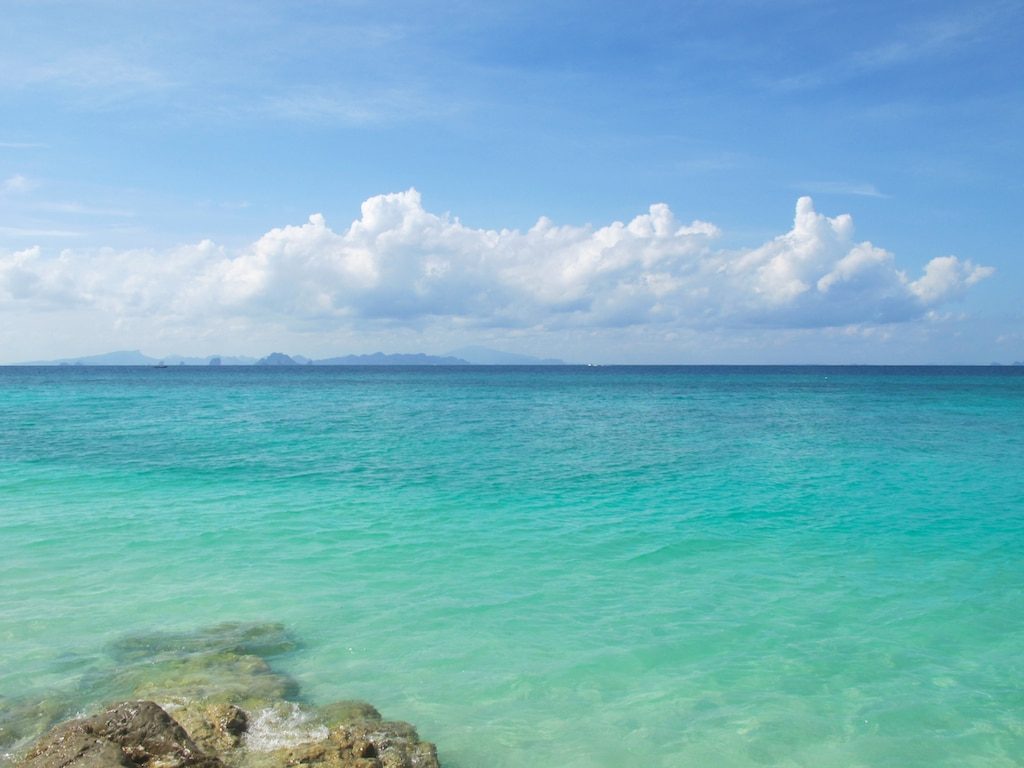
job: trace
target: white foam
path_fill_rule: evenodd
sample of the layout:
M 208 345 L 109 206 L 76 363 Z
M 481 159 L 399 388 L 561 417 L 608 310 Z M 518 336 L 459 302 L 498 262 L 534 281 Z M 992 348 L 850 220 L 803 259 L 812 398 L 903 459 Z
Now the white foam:
M 267 752 L 286 747 L 291 747 L 308 742 L 326 739 L 328 735 L 328 729 L 296 703 L 279 705 L 261 710 L 251 719 L 244 740 L 245 745 L 250 751 Z

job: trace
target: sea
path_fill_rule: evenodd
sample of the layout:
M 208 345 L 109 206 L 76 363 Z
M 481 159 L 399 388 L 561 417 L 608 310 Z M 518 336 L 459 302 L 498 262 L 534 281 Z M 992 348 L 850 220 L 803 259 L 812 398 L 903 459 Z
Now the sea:
M 112 699 L 127 647 L 145 646 L 148 638 L 202 638 L 226 629 L 274 627 L 291 639 L 259 650 L 273 669 L 294 682 L 293 697 L 314 706 L 349 698 L 370 701 L 387 717 L 412 722 L 448 768 L 662 768 L 1021 766 L 1024 762 L 1024 367 L 238 367 L 104 368 L 0 368 L 0 735 L 8 762 L 30 736 L 58 719 Z

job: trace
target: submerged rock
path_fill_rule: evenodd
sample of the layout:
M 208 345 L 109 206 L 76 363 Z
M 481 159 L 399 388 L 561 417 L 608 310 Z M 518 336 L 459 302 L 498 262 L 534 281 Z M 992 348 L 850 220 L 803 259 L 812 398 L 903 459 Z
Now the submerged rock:
M 169 658 L 130 666 L 114 674 L 111 682 L 117 694 L 170 702 L 182 702 L 188 700 L 205 700 L 236 704 L 243 707 L 256 708 L 278 700 L 294 698 L 298 693 L 298 684 L 286 675 L 274 671 L 264 659 L 255 655 L 241 655 L 230 652 L 192 654 L 177 658 Z
M 35 698 L 25 697 L 14 699 L 0 697 L 0 764 L 2 764 L 4 751 L 35 738 L 55 723 L 67 716 L 66 706 L 54 697 Z
M 329 729 L 341 724 L 366 721 L 381 721 L 382 717 L 378 710 L 367 702 L 356 700 L 348 700 L 335 702 L 319 708 L 320 717 Z
M 19 768 L 108 768 L 112 766 L 159 768 L 280 768 L 300 765 L 327 768 L 439 768 L 435 745 L 420 740 L 414 727 L 404 722 L 382 720 L 374 707 L 361 702 L 342 702 L 319 711 L 284 702 L 267 711 L 277 713 L 278 721 L 264 713 L 254 715 L 234 705 L 221 703 L 193 704 L 173 710 L 174 717 L 153 701 L 122 702 L 99 714 L 66 722 L 49 731 L 18 763 Z M 254 732 L 262 721 L 264 730 L 269 722 L 283 730 L 274 738 Z M 327 728 L 324 719 L 335 720 L 347 711 L 355 718 Z
M 280 623 L 224 623 L 186 633 L 150 633 L 133 635 L 111 644 L 107 649 L 117 665 L 116 671 L 98 672 L 88 683 L 89 689 L 101 691 L 107 699 L 133 698 L 180 704 L 187 701 L 208 700 L 254 709 L 298 696 L 298 685 L 291 678 L 271 668 L 266 657 L 278 656 L 293 651 L 298 644 Z
M 152 632 L 135 634 L 120 639 L 109 645 L 109 650 L 114 658 L 122 662 L 154 659 L 165 655 L 177 657 L 194 654 L 228 653 L 238 655 L 275 656 L 295 650 L 298 645 L 295 639 L 280 622 L 225 622 L 187 632 Z

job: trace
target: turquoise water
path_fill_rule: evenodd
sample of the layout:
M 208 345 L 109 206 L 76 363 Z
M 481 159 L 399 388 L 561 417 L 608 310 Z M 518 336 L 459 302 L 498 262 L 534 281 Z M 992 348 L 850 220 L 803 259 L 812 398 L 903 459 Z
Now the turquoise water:
M 301 644 L 273 662 L 296 679 L 310 702 L 365 697 L 390 717 L 414 721 L 448 766 L 1017 766 L 1024 757 L 1024 369 L 731 368 L 205 369 L 0 369 L 0 700 L 66 697 L 74 710 L 103 698 L 109 645 L 134 632 L 189 631 L 225 620 L 283 622 Z

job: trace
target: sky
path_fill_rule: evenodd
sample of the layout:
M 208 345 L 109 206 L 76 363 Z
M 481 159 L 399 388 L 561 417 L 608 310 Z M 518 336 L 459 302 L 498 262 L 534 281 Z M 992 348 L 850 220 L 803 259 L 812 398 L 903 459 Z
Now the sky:
M 584 363 L 986 363 L 1024 360 L 1024 258 L 1024 2 L 841 2 L 790 0 L 579 2 L 193 2 L 0 0 L 0 363 L 139 349 L 152 356 L 301 354 L 314 358 L 381 351 L 442 354 L 469 344 Z

